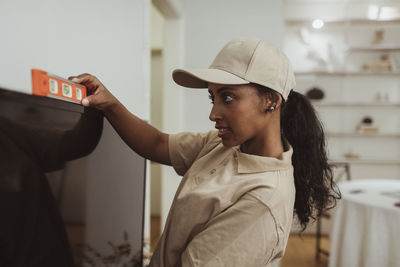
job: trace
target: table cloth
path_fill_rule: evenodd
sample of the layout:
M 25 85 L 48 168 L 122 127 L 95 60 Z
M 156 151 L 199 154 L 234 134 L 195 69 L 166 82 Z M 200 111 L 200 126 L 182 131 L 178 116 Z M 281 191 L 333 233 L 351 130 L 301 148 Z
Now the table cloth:
M 385 180 L 358 180 L 339 183 L 339 187 L 342 194 L 342 199 L 338 201 L 331 237 L 331 250 L 329 260 L 329 267 L 389 267 L 400 266 L 400 207 L 395 206 L 395 202 L 400 202 L 400 180 Z

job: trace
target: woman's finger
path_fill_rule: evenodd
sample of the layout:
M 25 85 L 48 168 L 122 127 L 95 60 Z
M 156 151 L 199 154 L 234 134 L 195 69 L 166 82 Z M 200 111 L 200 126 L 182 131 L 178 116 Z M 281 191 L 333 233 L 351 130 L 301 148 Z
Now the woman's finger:
M 78 76 L 73 78 L 72 81 L 78 83 L 83 84 L 85 85 L 89 83 L 93 83 L 95 82 L 95 78 L 93 76 L 85 74 L 86 75 L 78 75 Z
M 76 83 L 85 85 L 89 92 L 94 92 L 101 84 L 99 80 L 96 77 L 86 73 L 75 76 L 68 77 L 71 81 Z
M 79 75 L 73 76 L 68 77 L 68 79 L 74 82 L 79 83 L 83 81 L 81 80 L 88 80 L 83 78 L 86 78 L 91 76 L 91 75 L 87 73 L 84 73 Z

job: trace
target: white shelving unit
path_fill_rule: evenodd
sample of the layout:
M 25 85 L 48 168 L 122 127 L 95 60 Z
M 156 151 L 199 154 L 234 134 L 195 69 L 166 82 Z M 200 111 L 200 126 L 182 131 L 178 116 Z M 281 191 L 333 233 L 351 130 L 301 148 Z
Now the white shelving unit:
M 324 99 L 312 102 L 324 125 L 328 142 L 329 158 L 331 163 L 350 163 L 353 178 L 387 178 L 400 179 L 400 66 L 393 67 L 390 71 L 366 71 L 361 67 L 365 62 L 379 60 L 380 55 L 384 54 L 395 55 L 400 52 L 400 20 L 385 20 L 349 19 L 325 21 L 325 28 L 316 30 L 311 27 L 312 20 L 286 20 L 285 52 L 293 60 L 297 85 L 296 90 L 305 93 L 311 88 L 316 87 L 322 89 L 325 94 Z M 356 127 L 363 117 L 373 117 L 374 124 L 379 130 L 375 133 L 361 133 L 356 131 Z M 376 44 L 372 44 L 375 30 L 384 30 L 383 42 Z M 358 155 L 358 158 L 345 157 L 346 154 Z
M 379 133 L 367 133 L 349 132 L 327 132 L 325 133 L 327 137 L 346 137 L 365 138 L 369 138 L 373 137 L 382 138 L 400 138 L 400 132 L 398 133 L 383 133 L 377 132 Z
M 354 159 L 338 158 L 329 159 L 331 163 L 345 163 L 363 165 L 400 165 L 400 160 L 392 159 Z
M 333 26 L 346 26 L 350 24 L 351 25 L 381 25 L 400 24 L 400 20 L 398 19 L 385 20 L 363 19 L 342 19 L 334 20 L 330 19 L 332 20 L 324 20 L 324 24 L 328 27 Z M 313 20 L 307 19 L 301 19 L 303 20 L 297 19 L 291 19 L 285 21 L 286 26 L 290 26 L 288 27 L 295 26 L 295 27 L 302 26 L 308 26 L 312 24 Z
M 395 72 L 379 71 L 372 72 L 364 71 L 357 71 L 359 72 L 353 71 L 344 72 L 334 71 L 303 71 L 301 72 L 296 72 L 295 75 L 298 76 L 310 75 L 327 76 L 400 76 L 400 71 Z
M 358 107 L 400 107 L 400 103 L 392 102 L 376 102 L 378 103 L 370 102 L 313 102 L 314 106 L 319 107 L 353 107 L 351 108 Z
M 400 52 L 400 46 L 396 44 L 387 44 L 385 45 L 376 45 L 356 46 L 352 46 L 348 48 L 348 52 Z

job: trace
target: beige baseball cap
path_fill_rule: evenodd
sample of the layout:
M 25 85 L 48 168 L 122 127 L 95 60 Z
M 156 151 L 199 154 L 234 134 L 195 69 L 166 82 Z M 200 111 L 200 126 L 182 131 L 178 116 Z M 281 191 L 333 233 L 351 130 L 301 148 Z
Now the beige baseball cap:
M 254 83 L 270 88 L 280 93 L 285 100 L 286 100 L 290 92 L 296 85 L 294 74 L 290 62 L 284 53 L 278 48 L 263 40 L 257 39 L 237 39 L 229 42 L 218 54 L 211 65 L 208 69 L 175 69 L 172 75 L 175 82 L 179 85 L 191 88 L 207 88 L 209 83 L 232 85 L 238 85 Z

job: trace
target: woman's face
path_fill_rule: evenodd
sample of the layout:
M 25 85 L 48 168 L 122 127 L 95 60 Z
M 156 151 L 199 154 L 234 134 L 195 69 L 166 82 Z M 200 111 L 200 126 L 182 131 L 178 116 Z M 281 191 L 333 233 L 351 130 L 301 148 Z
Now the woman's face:
M 265 130 L 268 123 L 269 113 L 265 112 L 271 105 L 270 101 L 265 96 L 265 99 L 260 96 L 256 88 L 250 85 L 225 85 L 209 83 L 208 89 L 213 106 L 209 116 L 210 120 L 215 122 L 215 127 L 219 130 L 218 135 L 222 140 L 224 146 L 231 147 L 256 140 L 261 137 L 265 136 Z

